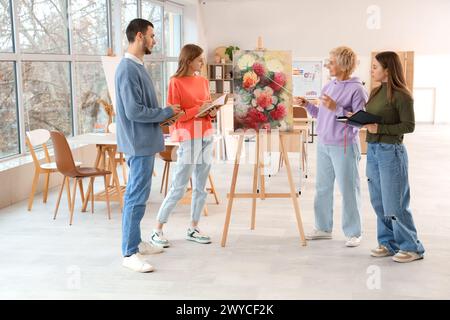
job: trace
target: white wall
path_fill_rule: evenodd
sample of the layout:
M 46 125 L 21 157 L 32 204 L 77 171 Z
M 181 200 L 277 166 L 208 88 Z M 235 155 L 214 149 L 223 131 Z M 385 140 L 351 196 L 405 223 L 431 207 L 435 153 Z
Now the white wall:
M 356 73 L 368 85 L 370 81 L 370 52 L 383 50 L 416 51 L 415 68 L 415 87 L 436 87 L 436 123 L 450 123 L 450 112 L 448 107 L 450 103 L 449 90 L 445 80 L 450 73 L 450 0 L 431 0 L 427 1 L 415 0 L 347 0 L 341 1 L 319 0 L 206 0 L 199 3 L 203 19 L 204 31 L 211 58 L 215 47 L 226 45 L 236 45 L 243 49 L 251 49 L 256 47 L 258 35 L 264 38 L 264 46 L 269 49 L 291 50 L 295 58 L 327 57 L 329 50 L 339 45 L 348 45 L 358 53 L 360 58 L 360 65 Z

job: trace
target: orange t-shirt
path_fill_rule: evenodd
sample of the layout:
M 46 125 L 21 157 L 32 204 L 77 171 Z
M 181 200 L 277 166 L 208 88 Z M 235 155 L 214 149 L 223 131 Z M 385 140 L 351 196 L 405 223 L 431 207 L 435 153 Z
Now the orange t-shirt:
M 201 76 L 186 76 L 184 77 L 175 77 L 171 78 L 168 89 L 168 104 L 170 105 L 179 104 L 185 113 L 186 114 L 179 118 L 175 124 L 170 127 L 172 141 L 179 142 L 212 135 L 212 129 L 211 118 L 209 115 L 201 118 L 196 118 L 195 116 L 198 112 L 200 107 L 207 101 L 211 100 L 209 89 L 209 83 L 207 79 Z

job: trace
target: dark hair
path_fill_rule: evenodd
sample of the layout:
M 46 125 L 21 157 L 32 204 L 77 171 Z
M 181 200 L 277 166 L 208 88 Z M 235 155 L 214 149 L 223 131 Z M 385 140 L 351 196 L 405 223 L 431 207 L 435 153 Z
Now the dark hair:
M 149 21 L 144 19 L 138 18 L 131 20 L 126 29 L 126 35 L 129 43 L 133 43 L 135 41 L 136 35 L 139 31 L 140 33 L 145 34 L 149 26 L 153 28 L 154 28 L 153 24 Z
M 384 51 L 386 52 L 381 52 L 376 55 L 375 58 L 380 64 L 382 68 L 388 71 L 387 94 L 388 101 L 391 102 L 393 101 L 395 91 L 404 93 L 407 96 L 412 98 L 412 96 L 406 85 L 406 82 L 403 68 L 399 57 L 396 52 L 388 51 Z M 380 86 L 373 89 L 369 97 L 369 101 L 380 91 L 381 87 Z

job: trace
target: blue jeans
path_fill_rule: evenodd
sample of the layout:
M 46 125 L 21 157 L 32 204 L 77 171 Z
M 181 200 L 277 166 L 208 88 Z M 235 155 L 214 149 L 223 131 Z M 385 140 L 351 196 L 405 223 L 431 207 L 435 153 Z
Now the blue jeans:
M 152 176 L 154 165 L 155 156 L 126 156 L 129 169 L 129 174 L 128 181 L 124 198 L 124 205 L 122 215 L 122 252 L 123 256 L 128 256 L 138 252 L 138 246 L 141 241 L 140 223 L 145 213 L 146 205 L 151 189 Z
M 212 158 L 213 140 L 212 136 L 207 138 L 194 139 L 181 142 L 177 152 L 177 162 L 170 189 L 161 206 L 158 213 L 157 219 L 159 223 L 163 224 L 167 223 L 169 215 L 175 207 L 178 202 L 185 194 L 190 177 L 192 176 L 193 187 L 191 207 L 191 221 L 198 222 L 200 218 L 207 196 L 206 187 L 206 183 L 211 167 Z
M 344 146 L 324 145 L 318 141 L 317 150 L 317 169 L 316 192 L 314 203 L 315 215 L 315 223 L 316 229 L 327 232 L 331 232 L 333 227 L 333 203 L 334 183 L 336 179 L 343 198 L 342 206 L 343 210 L 342 217 L 342 225 L 344 233 L 347 237 L 359 237 L 361 233 L 360 200 L 360 181 L 358 169 L 358 164 L 360 160 L 360 155 L 359 144 L 348 145 L 344 153 Z
M 392 254 L 400 250 L 420 253 L 424 253 L 424 248 L 417 237 L 417 233 L 409 206 L 410 202 L 410 190 L 408 178 L 408 158 L 406 149 L 403 144 L 368 143 L 367 158 L 367 175 L 371 202 L 377 216 L 377 231 L 378 243 L 388 248 Z

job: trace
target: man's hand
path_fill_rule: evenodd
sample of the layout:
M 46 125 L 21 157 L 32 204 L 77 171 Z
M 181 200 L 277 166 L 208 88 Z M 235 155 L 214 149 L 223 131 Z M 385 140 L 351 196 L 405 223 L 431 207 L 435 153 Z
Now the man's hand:
M 329 96 L 325 94 L 324 93 L 321 99 L 322 103 L 325 107 L 331 111 L 336 111 L 336 105 L 337 107 L 336 101 L 335 101 Z
M 374 123 L 376 124 L 369 124 L 362 126 L 367 129 L 369 133 L 374 134 L 378 133 L 378 124 Z
M 179 114 L 177 113 L 181 112 L 181 106 L 179 105 L 171 105 L 167 107 L 171 108 L 174 114 Z
M 306 106 L 308 101 L 307 100 L 306 98 L 302 97 L 294 97 L 294 104 L 299 106 L 304 107 Z

